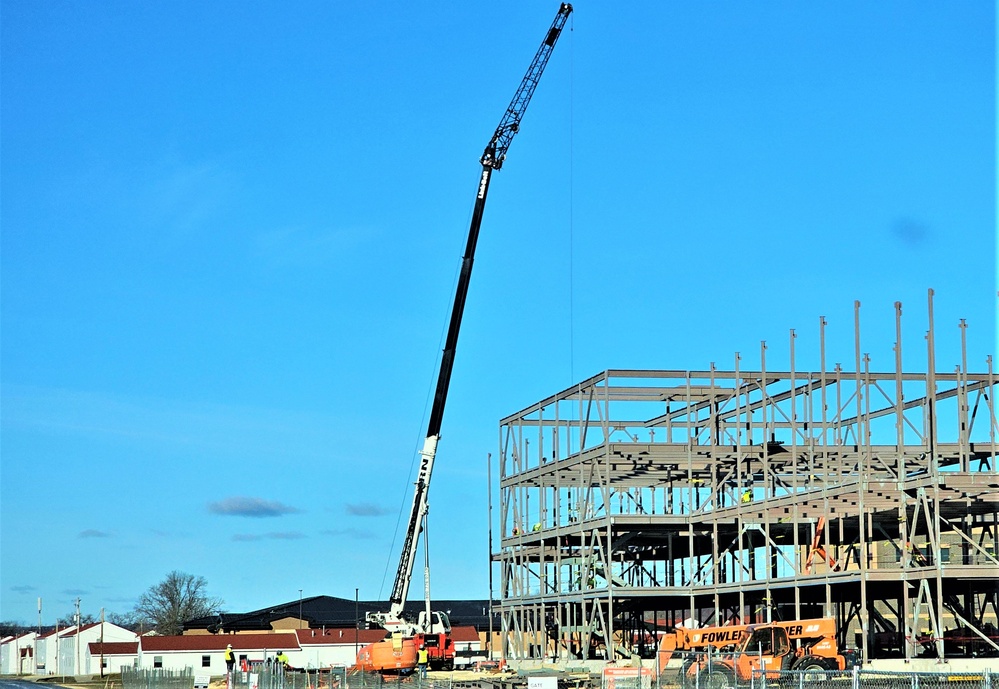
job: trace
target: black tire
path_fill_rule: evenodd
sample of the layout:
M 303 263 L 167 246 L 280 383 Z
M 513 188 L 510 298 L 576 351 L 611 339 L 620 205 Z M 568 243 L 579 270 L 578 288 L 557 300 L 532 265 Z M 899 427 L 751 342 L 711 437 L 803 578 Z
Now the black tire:
M 695 677 L 688 675 L 689 671 L 694 664 L 694 659 L 685 660 L 682 665 L 678 675 L 678 683 L 682 688 L 687 689 L 693 688 L 695 685 Z
M 837 669 L 836 661 L 833 659 L 814 656 L 807 656 L 800 659 L 794 664 L 793 669 L 800 672 L 805 673 L 804 682 L 821 681 L 825 679 L 827 671 Z
M 726 668 L 720 667 L 714 667 L 712 671 L 704 676 L 701 685 L 705 689 L 733 689 L 736 685 L 733 673 Z

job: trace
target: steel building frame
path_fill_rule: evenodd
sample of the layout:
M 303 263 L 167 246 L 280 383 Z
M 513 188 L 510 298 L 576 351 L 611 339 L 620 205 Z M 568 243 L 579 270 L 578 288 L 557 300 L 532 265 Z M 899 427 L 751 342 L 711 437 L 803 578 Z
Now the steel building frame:
M 859 345 L 859 303 L 855 304 L 855 370 L 825 369 L 825 319 L 820 319 L 820 371 L 795 371 L 794 332 L 790 336 L 790 371 L 766 371 L 766 344 L 761 345 L 761 370 L 743 371 L 737 353 L 733 370 L 607 370 L 500 421 L 500 548 L 492 555 L 500 570 L 503 657 L 616 657 L 654 654 L 655 628 L 691 620 L 699 624 L 836 616 L 841 646 L 860 647 L 863 659 L 893 654 L 906 657 L 957 652 L 998 654 L 999 558 L 999 459 L 997 449 L 996 379 L 989 356 L 985 373 L 968 372 L 964 321 L 961 325 L 962 365 L 950 373 L 935 371 L 931 290 L 927 372 L 903 372 L 901 364 L 901 306 L 896 303 L 895 371 L 874 372 Z

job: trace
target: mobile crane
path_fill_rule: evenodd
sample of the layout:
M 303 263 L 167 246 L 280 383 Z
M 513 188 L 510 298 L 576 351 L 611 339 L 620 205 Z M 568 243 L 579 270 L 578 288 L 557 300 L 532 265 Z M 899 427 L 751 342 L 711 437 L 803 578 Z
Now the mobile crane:
M 454 653 L 449 621 L 445 612 L 430 612 L 429 573 L 425 577 L 425 607 L 414 620 L 403 613 L 413 570 L 419 535 L 423 532 L 428 508 L 427 498 L 453 365 L 459 331 L 472 269 L 474 254 L 492 173 L 502 167 L 508 150 L 563 28 L 572 10 L 571 4 L 562 3 L 526 74 L 480 158 L 482 168 L 443 352 L 427 432 L 420 455 L 420 464 L 405 538 L 387 612 L 373 612 L 366 615 L 367 622 L 381 626 L 389 632 L 389 638 L 364 647 L 358 654 L 357 665 L 361 670 L 382 671 L 406 671 L 416 666 L 416 648 L 425 644 L 432 668 L 447 668 L 453 665 Z

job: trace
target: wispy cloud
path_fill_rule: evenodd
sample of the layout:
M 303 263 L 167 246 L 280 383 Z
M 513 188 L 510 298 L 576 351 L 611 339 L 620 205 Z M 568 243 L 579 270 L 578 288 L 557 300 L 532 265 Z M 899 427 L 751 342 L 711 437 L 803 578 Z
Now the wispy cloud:
M 61 593 L 65 595 L 76 596 L 83 596 L 89 594 L 89 590 L 79 589 L 64 589 Z
M 78 533 L 78 538 L 107 538 L 111 537 L 111 533 L 95 529 L 87 529 Z
M 375 538 L 375 535 L 370 531 L 353 528 L 349 528 L 345 529 L 329 529 L 319 532 L 323 535 L 337 537 L 344 537 L 359 540 L 369 540 Z
M 238 542 L 251 542 L 260 541 L 265 539 L 276 540 L 296 540 L 305 538 L 305 535 L 300 532 L 270 532 L 263 534 L 237 534 L 233 535 L 232 540 Z
M 916 247 L 924 243 L 927 239 L 930 233 L 929 228 L 924 224 L 912 218 L 904 217 L 898 219 L 892 224 L 891 229 L 892 235 L 902 243 L 911 247 Z
M 270 501 L 255 497 L 235 496 L 215 502 L 209 503 L 208 508 L 209 512 L 225 516 L 235 516 L 259 518 L 276 517 L 286 514 L 297 513 L 301 510 L 276 501 Z
M 366 517 L 383 516 L 389 514 L 390 510 L 371 503 L 359 503 L 355 504 L 346 504 L 346 511 L 349 515 L 356 516 Z
M 16 593 L 30 593 L 36 591 L 36 587 L 29 585 L 17 585 L 10 587 L 10 590 Z
M 125 183 L 132 187 L 131 195 L 127 201 L 122 202 L 123 212 L 141 227 L 166 230 L 166 236 L 175 240 L 191 233 L 204 226 L 224 207 L 234 185 L 234 180 L 226 168 L 210 160 L 191 163 L 174 160 L 161 160 L 144 170 L 139 170 L 136 178 Z

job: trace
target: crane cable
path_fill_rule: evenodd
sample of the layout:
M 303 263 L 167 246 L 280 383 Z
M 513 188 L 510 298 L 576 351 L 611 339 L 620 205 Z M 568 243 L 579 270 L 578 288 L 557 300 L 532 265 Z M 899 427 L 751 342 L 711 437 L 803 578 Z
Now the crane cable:
M 446 336 L 448 308 L 450 304 L 449 298 L 445 298 L 444 313 L 437 351 L 434 360 L 428 384 L 428 391 L 414 447 L 411 453 L 411 463 L 406 476 L 405 490 L 403 491 L 391 542 L 386 557 L 385 567 L 379 588 L 377 600 L 381 600 L 388 574 L 392 566 L 395 549 L 395 544 L 399 536 L 402 520 L 405 512 L 409 486 L 413 486 L 413 480 L 418 463 L 419 451 L 422 446 L 424 435 L 421 430 L 426 427 L 429 406 L 434 395 L 434 378 L 438 369 Z M 455 290 L 460 270 L 460 260 L 454 270 L 451 288 L 451 294 Z
M 574 19 L 570 14 L 570 39 L 569 43 L 570 51 L 570 66 L 569 113 L 570 117 L 569 130 L 570 139 L 569 144 L 569 293 L 569 341 L 569 363 L 570 385 L 575 380 L 574 367 L 574 223 L 573 207 L 574 193 L 574 177 L 573 173 L 574 153 L 573 148 L 574 134 Z

